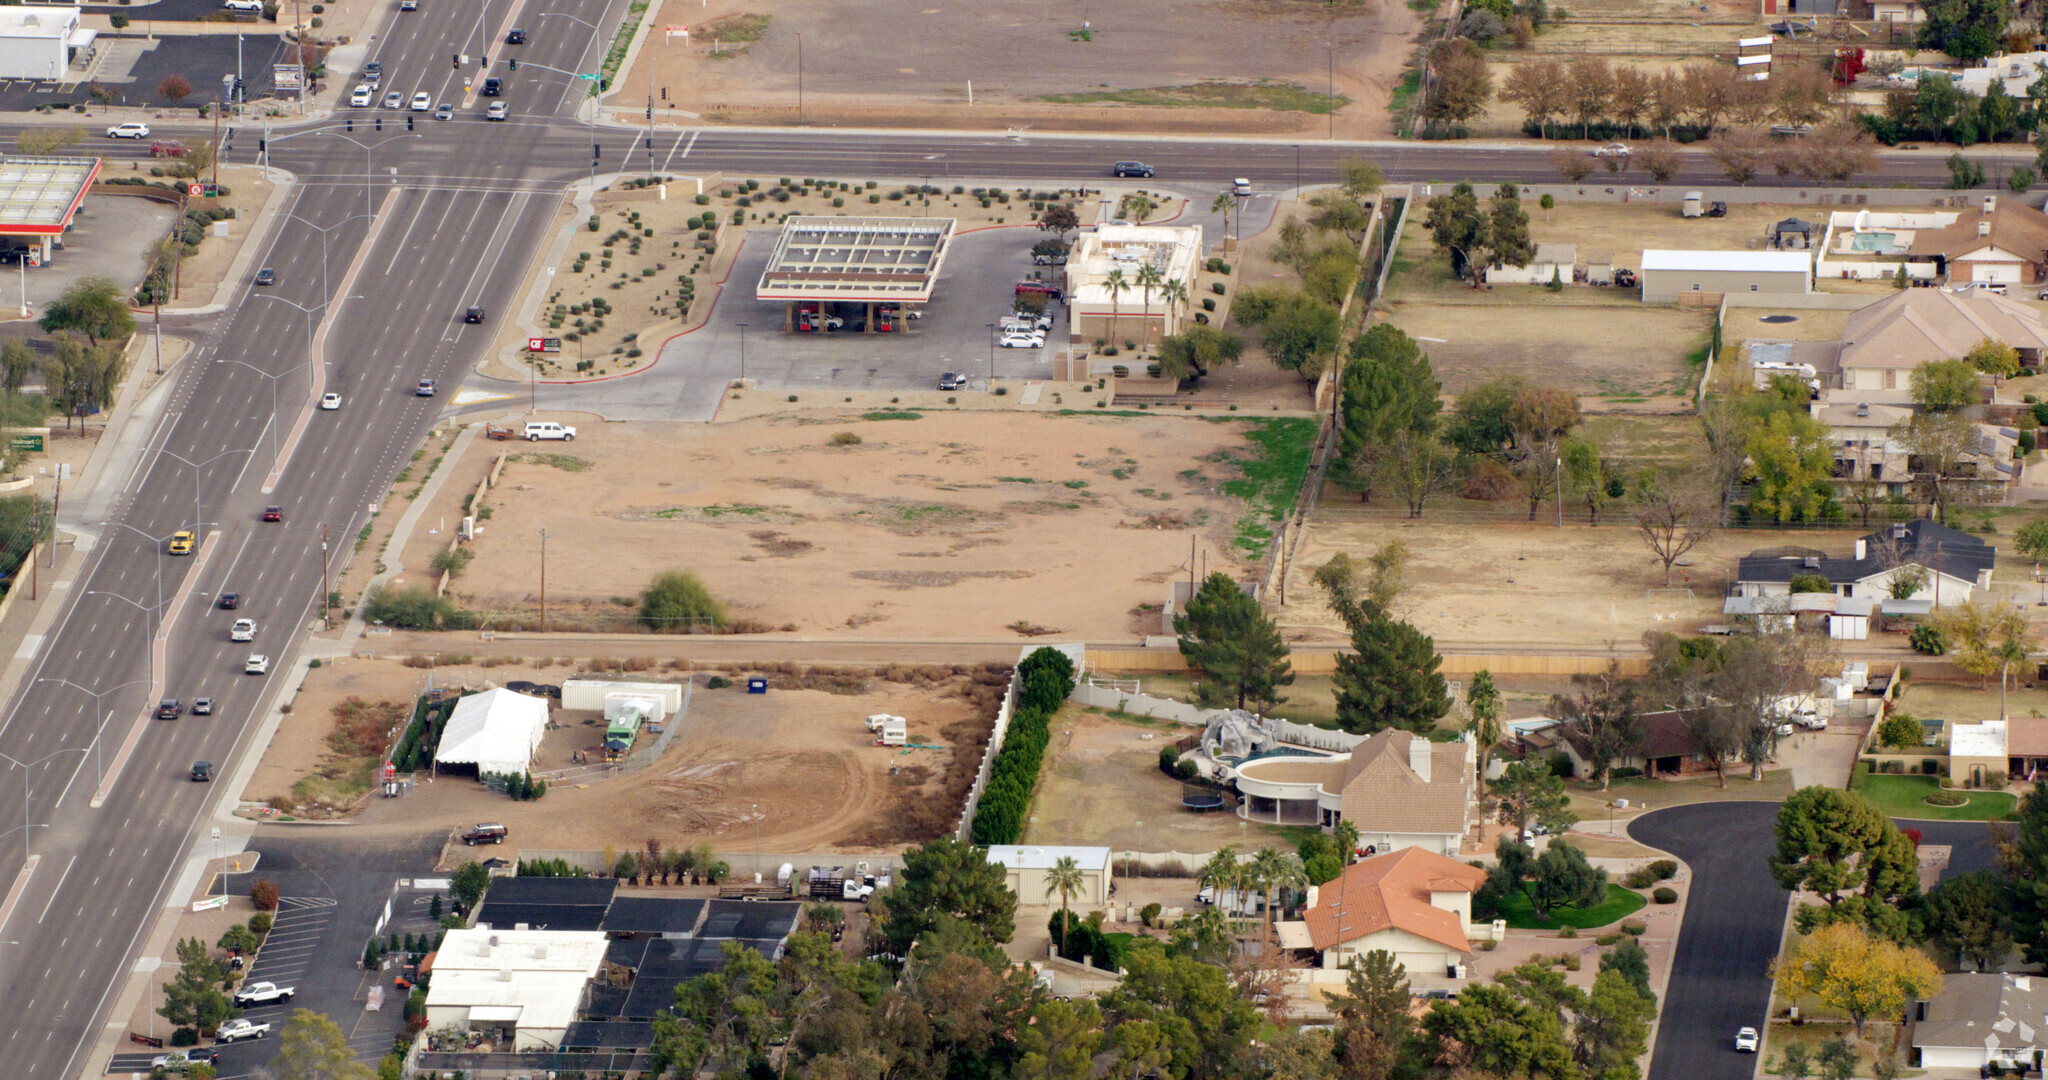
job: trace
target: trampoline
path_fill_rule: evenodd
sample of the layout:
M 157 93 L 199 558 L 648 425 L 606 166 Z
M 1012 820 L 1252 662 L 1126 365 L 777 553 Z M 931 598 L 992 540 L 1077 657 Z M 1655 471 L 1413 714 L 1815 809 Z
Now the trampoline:
M 1193 813 L 1203 813 L 1223 810 L 1225 806 L 1223 795 L 1211 789 L 1196 787 L 1184 787 L 1181 802 L 1183 809 Z

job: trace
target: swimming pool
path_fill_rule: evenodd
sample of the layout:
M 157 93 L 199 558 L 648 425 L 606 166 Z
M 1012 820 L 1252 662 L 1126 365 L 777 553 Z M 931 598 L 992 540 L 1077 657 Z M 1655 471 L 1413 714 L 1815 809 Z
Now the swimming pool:
M 1854 234 L 1851 238 L 1851 250 L 1862 252 L 1875 252 L 1892 250 L 1896 245 L 1896 234 L 1891 232 L 1863 232 Z

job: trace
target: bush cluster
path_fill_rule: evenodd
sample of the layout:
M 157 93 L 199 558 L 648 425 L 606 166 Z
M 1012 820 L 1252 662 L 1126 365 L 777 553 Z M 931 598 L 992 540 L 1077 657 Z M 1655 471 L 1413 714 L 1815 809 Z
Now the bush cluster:
M 1676 890 L 1668 886 L 1659 886 L 1652 892 L 1652 900 L 1659 904 L 1669 904 L 1677 902 L 1677 895 Z
M 1103 933 L 1096 918 L 1082 919 L 1077 912 L 1055 910 L 1049 919 L 1048 926 L 1051 943 L 1057 948 L 1061 939 L 1061 917 L 1067 918 L 1066 948 L 1058 951 L 1063 958 L 1077 962 L 1092 962 L 1096 967 L 1113 971 L 1120 968 L 1124 952 Z
M 423 696 L 417 703 L 414 715 L 391 761 L 399 772 L 412 772 L 431 759 L 438 746 L 439 739 L 456 702 L 454 697 L 433 703 Z
M 490 774 L 500 776 L 507 795 L 515 801 L 534 801 L 544 796 L 547 789 L 546 781 L 533 778 L 530 773 L 507 773 L 505 774 Z M 491 778 L 487 774 L 486 781 Z
M 1668 880 L 1676 874 L 1678 866 L 1674 860 L 1660 859 L 1631 871 L 1624 879 L 1624 885 L 1634 889 L 1641 889 L 1650 887 L 1661 881 Z
M 1056 648 L 1040 647 L 1019 665 L 1015 678 L 1019 689 L 1011 724 L 993 766 L 972 827 L 972 841 L 978 845 L 1017 843 L 1049 736 L 1049 721 L 1074 687 L 1074 670 L 1071 660 Z

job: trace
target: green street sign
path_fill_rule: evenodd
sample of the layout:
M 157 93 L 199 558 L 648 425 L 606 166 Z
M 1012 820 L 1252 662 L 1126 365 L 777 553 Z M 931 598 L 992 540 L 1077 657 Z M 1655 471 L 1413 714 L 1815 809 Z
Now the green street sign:
M 579 73 L 576 78 L 587 81 L 596 81 L 601 77 L 597 74 L 587 74 Z
M 45 437 L 41 435 L 27 435 L 17 434 L 10 437 L 9 445 L 11 450 L 18 452 L 43 452 L 45 447 Z

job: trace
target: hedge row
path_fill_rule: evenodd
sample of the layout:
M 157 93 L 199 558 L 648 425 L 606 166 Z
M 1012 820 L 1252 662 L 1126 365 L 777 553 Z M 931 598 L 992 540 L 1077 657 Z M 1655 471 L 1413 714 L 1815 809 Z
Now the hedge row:
M 1036 650 L 1020 664 L 1015 677 L 1019 688 L 1016 709 L 984 790 L 972 828 L 972 840 L 976 845 L 1011 844 L 1018 841 L 1049 736 L 1049 721 L 1075 687 L 1072 661 L 1063 653 L 1047 646 Z
M 392 759 L 398 772 L 412 772 L 431 762 L 446 723 L 458 700 L 454 695 L 435 702 L 423 695 L 417 702 L 414 716 Z

